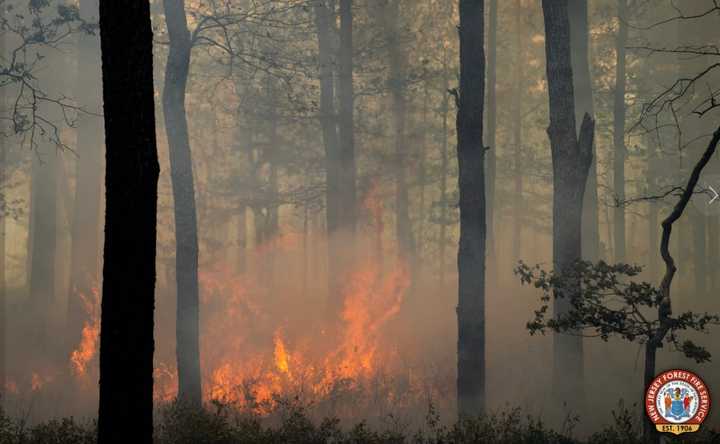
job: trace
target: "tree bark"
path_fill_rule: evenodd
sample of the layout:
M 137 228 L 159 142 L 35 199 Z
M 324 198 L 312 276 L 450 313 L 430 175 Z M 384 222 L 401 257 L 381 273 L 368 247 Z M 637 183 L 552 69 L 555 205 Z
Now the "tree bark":
M 498 4 L 497 0 L 489 0 L 489 20 L 488 39 L 487 46 L 488 50 L 487 71 L 487 125 L 486 146 L 490 148 L 487 153 L 486 168 L 487 173 L 486 182 L 487 192 L 486 201 L 487 223 L 487 247 L 491 257 L 494 257 L 494 240 L 495 194 L 497 170 L 497 143 L 496 139 L 497 119 L 497 56 Z M 492 260 L 489 266 L 493 266 L 494 262 Z M 495 274 L 491 270 L 491 275 Z
M 625 47 L 627 42 L 627 0 L 618 0 L 618 12 L 619 28 L 616 43 L 616 73 L 614 98 L 613 136 L 614 148 L 613 171 L 613 183 L 615 194 L 619 202 L 623 202 L 625 198 L 625 159 L 626 155 L 625 138 L 625 121 L 626 113 L 625 102 L 626 80 L 626 51 Z M 613 223 L 614 229 L 614 254 L 615 262 L 620 263 L 626 261 L 626 222 L 624 205 L 617 205 L 614 209 Z
M 592 81 L 589 59 L 589 41 L 588 4 L 587 0 L 573 0 L 568 2 L 568 11 L 570 22 L 571 58 L 575 96 L 575 111 L 576 127 L 580 128 L 585 112 L 594 118 L 594 111 Z M 597 179 L 597 164 L 595 160 L 595 148 L 593 143 L 593 158 L 588 177 L 583 203 L 582 230 L 582 250 L 584 260 L 597 261 L 600 255 L 599 238 L 599 225 Z
M 328 258 L 328 270 L 332 279 L 328 303 L 328 315 L 335 320 L 341 311 L 344 303 L 341 292 L 344 276 L 350 269 L 354 260 L 357 203 L 354 127 L 353 45 L 353 25 L 352 0 L 340 0 L 339 5 L 340 21 L 338 67 L 338 97 L 339 101 L 337 174 L 338 178 L 337 196 L 338 200 L 337 225 L 333 231 L 329 231 L 329 254 L 339 254 Z
M 84 310 L 81 295 L 89 298 L 95 286 L 99 285 L 100 213 L 102 181 L 103 128 L 101 118 L 84 114 L 78 123 L 77 160 L 77 183 L 75 193 L 74 214 L 72 225 L 71 265 L 70 288 L 67 311 L 68 351 L 80 344 L 83 322 L 88 317 Z M 76 87 L 78 103 L 85 109 L 100 115 L 101 111 L 100 41 L 98 36 L 81 33 L 78 37 L 78 74 Z M 81 0 L 80 5 L 80 16 L 89 23 L 98 23 L 98 0 Z
M 318 55 L 320 82 L 320 120 L 325 151 L 326 195 L 326 223 L 328 238 L 328 289 L 330 293 L 330 301 L 336 297 L 335 293 L 339 287 L 336 281 L 341 272 L 340 263 L 333 259 L 341 257 L 343 245 L 339 238 L 341 225 L 340 220 L 342 203 L 340 177 L 341 165 L 337 115 L 335 109 L 335 86 L 334 82 L 335 64 L 333 54 L 332 23 L 335 17 L 335 11 L 329 7 L 325 0 L 317 0 L 314 5 L 315 19 L 318 41 Z M 336 304 L 330 304 L 334 310 Z
M 594 135 L 594 123 L 589 114 L 585 114 L 578 138 L 576 130 L 573 74 L 571 64 L 568 0 L 542 0 L 545 28 L 546 65 L 549 97 L 550 125 L 548 129 L 552 155 L 553 171 L 553 259 L 555 270 L 560 273 L 582 258 L 581 240 L 583 197 L 592 160 L 592 147 Z M 583 407 L 583 350 L 581 337 L 571 335 L 554 334 L 554 347 L 553 387 L 556 397 L 570 406 Z M 575 289 L 569 294 L 558 295 L 555 299 L 554 310 L 556 316 L 567 313 L 570 308 L 570 299 L 579 295 L 579 281 Z
M 159 167 L 156 147 L 152 59 L 152 31 L 150 19 L 149 2 L 123 2 L 100 0 L 99 16 L 101 42 L 106 154 L 106 208 L 100 348 L 100 383 L 98 429 L 98 444 L 129 443 L 151 444 L 153 439 L 153 356 L 154 348 L 153 329 L 156 241 L 157 186 Z
M 200 370 L 199 335 L 198 235 L 197 230 L 197 219 L 191 150 L 189 140 L 185 102 L 185 98 L 191 53 L 191 44 L 185 11 L 184 0 L 163 0 L 164 9 L 169 39 L 169 49 L 163 94 L 163 111 L 169 148 L 174 207 L 176 246 L 176 256 L 177 310 L 176 331 L 178 378 L 178 399 L 196 406 L 200 405 L 202 400 Z
M 457 149 L 459 173 L 458 181 L 460 220 L 460 236 L 457 260 L 458 268 L 458 368 L 457 384 L 458 412 L 461 417 L 481 415 L 485 409 L 485 313 L 486 207 L 483 132 L 483 116 L 485 85 L 484 24 L 484 0 L 459 0 L 460 24 L 459 28 L 460 50 L 460 87 L 457 95 L 458 109 L 456 122 L 457 130 Z

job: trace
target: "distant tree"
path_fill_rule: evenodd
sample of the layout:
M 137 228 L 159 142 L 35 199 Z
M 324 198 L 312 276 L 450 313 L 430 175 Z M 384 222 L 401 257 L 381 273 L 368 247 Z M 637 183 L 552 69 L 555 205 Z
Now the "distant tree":
M 152 35 L 149 1 L 127 2 L 101 0 L 99 12 L 101 44 L 106 153 L 106 202 L 102 305 L 101 310 L 99 414 L 98 421 L 98 440 L 100 444 L 129 442 L 151 444 L 153 440 L 153 340 L 156 242 L 158 163 L 155 128 L 152 51 Z
M 547 130 L 551 146 L 553 170 L 553 265 L 558 274 L 582 258 L 582 214 L 584 193 L 593 156 L 592 151 L 594 132 L 594 122 L 589 114 L 585 113 L 578 137 L 576 129 L 574 92 L 570 45 L 570 32 L 567 0 L 542 0 L 545 28 L 546 66 L 549 97 L 550 124 Z M 563 401 L 577 400 L 582 390 L 583 361 L 582 338 L 556 334 L 554 345 L 553 387 L 557 396 Z M 562 317 L 569 309 L 568 298 L 555 298 L 554 314 Z M 575 293 L 581 291 L 576 278 Z
M 192 43 L 183 0 L 163 0 L 169 43 L 169 52 L 166 66 L 164 87 L 162 96 L 164 117 L 170 156 L 170 165 L 174 203 L 174 211 L 176 246 L 176 281 L 177 303 L 176 336 L 178 379 L 178 399 L 199 406 L 201 402 L 201 387 L 199 345 L 199 303 L 197 218 L 192 160 L 185 104 L 185 99 L 190 63 Z
M 709 325 L 720 325 L 720 317 L 716 314 L 685 312 L 673 316 L 671 301 L 671 287 L 677 268 L 669 249 L 673 224 L 681 218 L 696 188 L 702 171 L 715 153 L 720 137 L 720 129 L 718 127 L 702 156 L 695 165 L 685 187 L 670 214 L 663 220 L 660 253 L 666 267 L 659 289 L 648 282 L 635 282 L 631 279 L 642 271 L 640 267 L 623 264 L 610 265 L 602 261 L 596 264 L 585 261 L 578 261 L 560 273 L 543 271 L 539 266 L 530 267 L 522 263 L 515 269 L 523 283 L 532 285 L 542 290 L 541 307 L 535 311 L 535 318 L 526 324 L 531 334 L 543 333 L 548 329 L 559 334 L 575 336 L 598 337 L 606 341 L 613 336 L 632 342 L 638 342 L 645 345 L 644 389 L 655 379 L 657 350 L 667 343 L 699 363 L 710 361 L 711 355 L 706 349 L 689 340 L 681 340 L 679 333 L 686 331 L 705 331 Z M 563 299 L 567 309 L 550 320 L 546 318 L 551 296 L 556 300 Z M 660 442 L 652 423 L 646 418 L 644 422 L 644 434 L 648 442 Z M 658 314 L 654 317 L 646 315 L 649 308 Z
M 613 163 L 613 186 L 615 194 L 620 201 L 625 201 L 625 163 L 626 157 L 625 132 L 626 106 L 625 102 L 626 82 L 626 49 L 628 36 L 627 21 L 627 0 L 617 0 L 618 32 L 616 38 L 616 62 L 613 119 L 613 142 L 614 146 Z M 625 228 L 626 221 L 625 214 L 625 206 L 617 205 L 614 210 L 613 218 L 614 236 L 614 257 L 616 262 L 625 262 L 626 237 Z
M 101 115 L 101 86 L 100 45 L 99 36 L 95 33 L 83 33 L 78 36 L 77 51 L 77 76 L 75 89 L 78 104 L 92 114 L 79 116 L 77 124 L 77 184 L 75 194 L 72 227 L 70 279 L 70 293 L 68 297 L 67 320 L 67 351 L 73 348 L 80 342 L 83 325 L 86 316 L 81 296 L 89 296 L 94 286 L 99 285 L 100 243 L 100 212 L 102 184 L 102 175 L 103 131 Z M 97 23 L 99 7 L 98 0 L 80 0 L 80 17 L 88 23 Z
M 460 221 L 460 235 L 457 260 L 458 268 L 458 365 L 457 385 L 458 413 L 462 416 L 472 416 L 482 414 L 485 409 L 485 278 L 486 256 L 485 172 L 484 168 L 483 123 L 485 79 L 484 27 L 484 0 L 459 0 L 460 76 L 459 90 L 454 91 L 458 109 L 456 122 L 457 132 L 458 177 Z
M 580 127 L 585 113 L 594 117 L 593 89 L 590 66 L 588 0 L 574 0 L 568 2 L 568 11 L 570 23 L 570 34 L 571 56 L 573 75 L 573 85 L 575 93 L 575 112 L 576 126 Z M 599 256 L 599 237 L 597 163 L 595 157 L 590 167 L 583 204 L 582 246 L 583 258 L 590 261 L 596 261 Z

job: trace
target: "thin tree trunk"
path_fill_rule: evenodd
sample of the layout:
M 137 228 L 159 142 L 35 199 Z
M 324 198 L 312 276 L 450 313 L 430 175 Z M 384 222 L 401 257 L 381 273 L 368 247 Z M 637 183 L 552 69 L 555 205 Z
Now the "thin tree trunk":
M 98 444 L 115 444 L 128 443 L 151 444 L 153 440 L 153 414 L 154 291 L 156 272 L 157 187 L 159 172 L 155 133 L 152 51 L 152 31 L 150 19 L 149 2 L 119 2 L 111 0 L 100 0 L 99 18 L 101 41 L 106 153 L 106 210 L 100 345 L 100 379 L 98 433 Z
M 483 136 L 483 116 L 485 80 L 484 27 L 484 0 L 459 0 L 460 24 L 459 28 L 460 48 L 460 87 L 456 97 L 458 102 L 457 123 L 457 149 L 459 173 L 458 184 L 459 189 L 460 235 L 457 260 L 458 266 L 458 368 L 457 383 L 458 411 L 460 416 L 474 416 L 484 413 L 485 407 L 485 277 L 486 253 L 485 174 Z
M 616 44 L 616 73 L 614 99 L 613 136 L 614 146 L 613 175 L 613 183 L 615 194 L 619 202 L 625 202 L 625 159 L 626 155 L 625 140 L 625 118 L 626 114 L 625 101 L 626 79 L 626 47 L 628 33 L 626 20 L 627 6 L 627 0 L 618 0 L 618 11 L 619 29 Z M 614 227 L 614 256 L 616 263 L 626 262 L 626 221 L 624 205 L 617 205 L 614 209 L 613 223 Z
M 568 2 L 568 11 L 570 23 L 571 58 L 575 96 L 575 110 L 576 128 L 580 128 L 585 112 L 594 118 L 593 93 L 589 59 L 589 41 L 588 4 L 587 0 L 573 0 Z M 597 179 L 597 163 L 595 159 L 595 147 L 593 144 L 593 159 L 589 173 L 583 201 L 582 232 L 582 250 L 584 260 L 597 261 L 600 255 L 599 238 L 599 225 Z
M 553 259 L 555 270 L 561 273 L 582 258 L 581 240 L 583 197 L 592 160 L 592 147 L 594 135 L 594 123 L 589 114 L 585 114 L 578 138 L 575 119 L 575 103 L 571 62 L 569 25 L 567 0 L 542 0 L 545 28 L 546 63 L 549 97 L 550 124 L 548 131 L 551 146 L 553 167 Z M 554 340 L 553 388 L 556 396 L 571 407 L 582 408 L 583 401 L 583 354 L 582 339 L 576 335 L 556 334 Z M 555 298 L 554 313 L 559 316 L 569 312 L 571 299 L 578 296 L 580 288 L 578 283 L 571 293 Z
M 102 119 L 87 115 L 82 117 L 77 126 L 78 136 L 77 183 L 75 193 L 74 214 L 72 225 L 71 268 L 66 327 L 68 332 L 68 351 L 80 344 L 83 322 L 87 316 L 83 308 L 82 297 L 90 297 L 95 286 L 99 285 L 100 225 L 100 207 L 101 203 L 103 134 Z M 78 102 L 83 108 L 100 115 L 101 109 L 100 41 L 98 36 L 83 33 L 78 36 L 78 73 L 76 89 Z M 81 0 L 80 5 L 80 16 L 89 23 L 98 23 L 98 0 Z
M 331 31 L 335 16 L 334 6 L 330 7 L 324 0 L 317 0 L 314 5 L 315 18 L 318 40 L 320 84 L 320 120 L 325 151 L 326 193 L 326 223 L 328 238 L 328 289 L 330 293 L 330 302 L 338 296 L 334 294 L 338 289 L 337 279 L 341 272 L 340 267 L 341 263 L 333 259 L 341 257 L 343 245 L 340 239 L 342 198 L 340 194 L 341 186 L 341 166 L 337 119 L 335 104 L 334 63 L 332 37 Z M 330 306 L 337 308 L 331 302 Z
M 497 96 L 496 92 L 497 76 L 497 54 L 498 0 L 489 0 L 489 25 L 487 46 L 488 50 L 487 71 L 487 119 L 486 146 L 490 148 L 486 154 L 486 163 L 487 175 L 486 180 L 487 194 L 486 201 L 487 223 L 487 247 L 490 257 L 495 257 L 494 252 L 495 199 L 497 152 L 496 132 L 497 124 Z M 491 268 L 496 261 L 490 261 Z M 522 65 L 516 65 L 517 69 Z
M 166 67 L 164 88 L 162 96 L 164 117 L 169 148 L 175 219 L 177 304 L 176 337 L 178 377 L 178 399 L 196 406 L 200 405 L 202 399 L 200 371 L 199 340 L 198 238 L 193 169 L 185 106 L 185 98 L 191 51 L 191 44 L 183 0 L 163 0 L 164 9 L 170 45 Z

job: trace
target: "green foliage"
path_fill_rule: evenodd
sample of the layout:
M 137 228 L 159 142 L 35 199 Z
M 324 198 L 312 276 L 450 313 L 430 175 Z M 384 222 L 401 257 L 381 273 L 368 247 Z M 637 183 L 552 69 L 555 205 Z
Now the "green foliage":
M 534 318 L 526 324 L 530 334 L 544 333 L 548 330 L 561 333 L 576 334 L 591 337 L 599 337 L 606 342 L 612 335 L 630 342 L 645 343 L 655 336 L 661 324 L 656 314 L 663 297 L 661 291 L 648 282 L 639 282 L 632 280 L 642 272 L 641 266 L 625 264 L 609 264 L 603 261 L 596 263 L 578 261 L 561 273 L 543 270 L 539 265 L 531 267 L 521 261 L 514 271 L 523 284 L 531 285 L 541 290 L 540 306 L 534 313 Z M 688 340 L 681 340 L 678 334 L 683 331 L 707 332 L 708 326 L 720 324 L 720 317 L 715 314 L 704 313 L 700 314 L 688 311 L 669 318 L 670 327 L 664 341 L 699 363 L 710 361 L 711 355 L 706 349 Z M 551 298 L 564 298 L 570 301 L 569 312 L 552 318 L 547 316 Z

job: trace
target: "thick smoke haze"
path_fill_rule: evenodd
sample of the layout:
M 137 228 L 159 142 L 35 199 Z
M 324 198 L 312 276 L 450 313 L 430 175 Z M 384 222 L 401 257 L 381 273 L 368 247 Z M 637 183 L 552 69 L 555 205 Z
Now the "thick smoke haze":
M 284 406 L 304 406 L 313 420 L 336 416 L 346 426 L 365 420 L 373 427 L 421 428 L 435 411 L 443 424 L 452 424 L 458 417 L 458 273 L 462 194 L 459 188 L 457 114 L 462 108 L 458 2 L 443 0 L 152 0 L 154 103 L 160 174 L 158 186 L 154 342 L 153 404 L 158 412 L 178 398 L 193 400 L 193 337 L 199 346 L 200 401 L 209 408 L 224 405 L 272 424 L 281 421 Z M 35 424 L 69 415 L 89 421 L 97 417 L 106 177 L 98 0 L 34 2 L 0 0 L 2 122 L 3 350 L 1 401 L 6 415 Z M 617 338 L 581 338 L 581 380 L 568 374 L 567 387 L 578 381 L 577 403 L 564 405 L 556 400 L 553 332 L 530 335 L 527 324 L 541 305 L 541 290 L 522 283 L 515 270 L 519 262 L 553 269 L 553 185 L 565 172 L 554 169 L 550 139 L 545 25 L 541 1 L 489 0 L 485 3 L 484 153 L 484 286 L 485 408 L 489 413 L 518 409 L 560 431 L 578 414 L 577 437 L 616 423 L 612 412 L 626 407 L 639 427 L 644 418 L 644 344 Z M 660 252 L 661 221 L 669 214 L 717 126 L 718 7 L 711 1 L 673 3 L 665 0 L 570 1 L 569 19 L 577 134 L 585 111 L 594 119 L 594 153 L 582 202 L 582 259 L 640 265 L 644 269 L 635 279 L 659 287 L 665 268 Z M 672 285 L 672 312 L 720 313 L 720 211 L 714 212 L 710 187 L 720 191 L 720 161 L 715 155 L 703 172 L 690 205 L 674 226 L 670 245 L 678 270 Z M 667 345 L 658 350 L 656 370 L 678 368 L 696 371 L 720 397 L 719 332 L 710 325 L 707 332 L 681 331 L 677 334 L 704 346 L 714 359 L 700 364 Z M 179 379 L 178 360 L 190 362 L 186 385 Z M 703 428 L 718 428 L 720 416 L 713 409 Z

